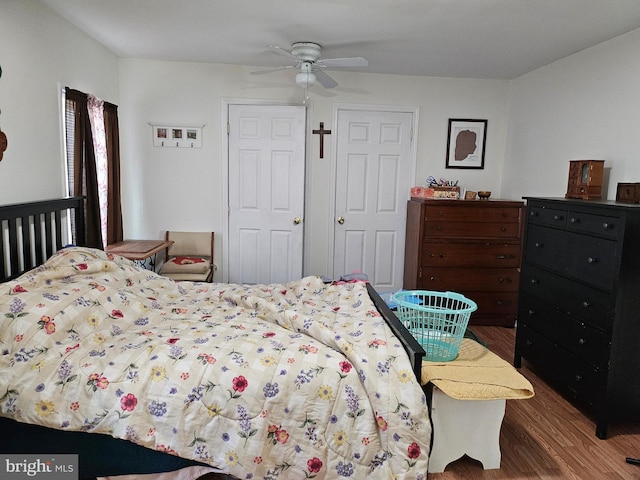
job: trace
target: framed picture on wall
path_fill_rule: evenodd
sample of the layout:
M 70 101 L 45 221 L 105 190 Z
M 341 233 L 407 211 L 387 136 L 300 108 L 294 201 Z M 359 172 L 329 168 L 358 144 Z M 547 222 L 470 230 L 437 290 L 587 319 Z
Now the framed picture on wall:
M 150 124 L 153 128 L 153 145 L 157 147 L 190 148 L 202 148 L 202 126 L 177 126 L 166 124 Z
M 464 119 L 449 119 L 448 130 L 446 162 L 446 168 L 477 169 L 484 169 L 484 164 L 487 127 L 488 120 Z

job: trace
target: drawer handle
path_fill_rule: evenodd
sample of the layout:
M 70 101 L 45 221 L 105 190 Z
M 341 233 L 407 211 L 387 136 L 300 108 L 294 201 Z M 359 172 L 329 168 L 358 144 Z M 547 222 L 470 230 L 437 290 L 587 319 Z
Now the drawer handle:
M 438 226 L 437 229 L 439 231 L 443 231 L 444 229 L 444 227 L 442 226 Z
M 534 284 L 539 284 L 539 280 L 535 278 L 531 278 L 530 283 L 536 285 Z
M 506 227 L 502 227 L 501 230 L 501 232 L 506 232 L 508 231 Z
M 581 338 L 578 340 L 578 344 L 582 346 L 586 344 L 586 340 L 585 340 L 582 338 Z
M 430 278 L 431 281 L 435 281 L 436 279 L 436 277 L 432 276 Z
M 536 211 L 530 211 L 529 214 L 531 217 L 535 217 L 539 215 L 540 214 Z
M 511 305 L 512 303 L 511 301 L 507 301 L 497 300 L 496 303 L 496 305 L 503 306 Z
M 574 224 L 579 223 L 577 218 L 573 217 L 570 219 L 570 223 Z
M 534 316 L 536 312 L 534 311 L 536 310 L 530 309 L 528 311 L 528 315 L 530 316 Z
M 607 230 L 608 229 L 612 228 L 612 225 L 608 223 L 606 223 L 606 222 L 602 224 L 603 229 Z
M 583 301 L 582 305 L 584 308 L 588 308 L 591 307 L 591 303 L 587 301 Z
M 559 215 L 554 215 L 553 219 L 557 221 L 563 220 L 563 216 Z
M 496 255 L 496 259 L 503 260 L 516 258 L 515 257 L 514 255 L 504 254 L 502 255 Z
M 434 257 L 444 258 L 444 254 L 442 253 L 437 254 L 432 252 L 432 253 L 429 254 L 429 257 L 433 258 Z
M 576 374 L 575 377 L 576 382 L 581 382 L 583 377 L 579 374 Z
M 589 257 L 587 260 L 587 261 L 589 264 L 593 264 L 598 263 L 598 259 L 594 257 Z
M 535 244 L 534 244 L 536 248 L 542 248 L 544 247 L 544 243 L 540 242 L 535 242 Z
M 527 347 L 528 347 L 532 346 L 534 342 L 531 340 L 526 340 L 525 343 Z

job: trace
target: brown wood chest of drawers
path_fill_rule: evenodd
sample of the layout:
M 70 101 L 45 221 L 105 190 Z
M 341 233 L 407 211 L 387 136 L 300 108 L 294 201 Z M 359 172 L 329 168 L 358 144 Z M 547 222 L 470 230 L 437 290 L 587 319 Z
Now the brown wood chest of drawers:
M 524 250 L 520 283 L 519 310 L 514 365 L 519 368 L 524 357 L 552 384 L 567 397 L 594 412 L 596 421 L 596 436 L 606 438 L 610 417 L 625 418 L 640 414 L 640 274 L 640 256 L 637 251 L 640 240 L 640 206 L 603 201 L 527 198 Z
M 408 202 L 403 287 L 412 290 L 453 291 L 463 294 L 478 304 L 478 310 L 472 314 L 470 324 L 514 326 L 517 313 L 519 276 L 524 202 L 499 200 L 433 200 L 413 198 Z

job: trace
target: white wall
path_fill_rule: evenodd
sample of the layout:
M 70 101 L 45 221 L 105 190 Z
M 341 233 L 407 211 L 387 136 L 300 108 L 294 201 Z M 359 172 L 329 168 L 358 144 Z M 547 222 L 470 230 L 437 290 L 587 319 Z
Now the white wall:
M 118 103 L 118 62 L 115 56 L 36 0 L 0 0 L 0 35 L 2 76 L 0 80 L 0 126 L 8 137 L 8 148 L 0 162 L 0 204 L 6 204 L 60 197 L 64 191 L 64 174 L 61 148 L 60 91 L 65 86 L 92 93 L 113 103 Z
M 225 65 L 166 62 L 127 59 L 120 62 L 120 111 L 124 226 L 125 236 L 133 238 L 160 238 L 164 229 L 210 229 L 222 234 L 225 219 L 222 176 L 227 158 L 223 143 L 225 113 L 222 109 L 226 101 L 247 101 L 302 104 L 304 91 L 295 85 L 295 73 L 287 71 L 260 76 L 249 75 L 258 68 Z M 508 82 L 504 81 L 434 78 L 330 72 L 341 86 L 331 90 L 313 87 L 309 103 L 311 122 L 309 130 L 318 128 L 321 121 L 330 129 L 333 123 L 334 107 L 339 104 L 366 104 L 378 106 L 418 106 L 420 125 L 415 137 L 417 145 L 416 183 L 423 184 L 429 175 L 456 180 L 465 188 L 491 190 L 499 197 L 505 140 Z M 306 251 L 310 253 L 305 260 L 304 273 L 331 275 L 330 269 L 328 228 L 334 217 L 329 209 L 332 186 L 331 170 L 335 136 L 325 137 L 325 156 L 320 160 L 318 136 L 313 134 L 307 161 L 307 174 L 310 180 L 305 225 Z M 488 119 L 487 150 L 484 170 L 445 169 L 448 118 L 467 118 Z M 202 149 L 165 148 L 153 147 L 151 122 L 177 124 L 204 124 Z M 220 234 L 216 242 L 216 262 L 220 265 L 225 249 Z M 218 272 L 216 280 L 221 279 L 222 272 Z
M 544 196 L 563 197 L 567 187 L 569 160 L 584 159 L 605 159 L 605 175 L 608 174 L 607 199 L 615 199 L 617 182 L 640 182 L 640 45 L 640 28 L 629 33 L 561 60 L 512 81 L 509 114 L 509 128 L 502 191 L 506 196 Z
M 221 191 L 226 154 L 223 150 L 223 100 L 238 99 L 284 103 L 302 103 L 302 91 L 294 84 L 292 71 L 254 77 L 248 73 L 255 68 L 224 65 L 121 60 L 35 0 L 0 0 L 0 34 L 3 74 L 0 80 L 0 125 L 7 135 L 10 145 L 0 164 L 0 204 L 57 197 L 64 192 L 60 137 L 59 89 L 65 85 L 92 93 L 120 106 L 122 172 L 125 237 L 159 238 L 167 228 L 222 230 L 224 219 Z M 459 179 L 463 188 L 493 190 L 494 197 L 517 198 L 526 195 L 564 196 L 569 160 L 587 158 L 606 159 L 609 173 L 608 198 L 614 198 L 618 181 L 640 181 L 638 120 L 640 72 L 640 29 L 522 76 L 514 81 L 434 78 L 331 72 L 340 84 L 339 88 L 311 93 L 309 128 L 317 128 L 320 121 L 331 127 L 335 105 L 358 104 L 419 107 L 420 128 L 416 133 L 417 149 L 416 184 L 430 176 Z M 305 274 L 330 274 L 328 225 L 333 215 L 328 211 L 334 136 L 325 144 L 325 159 L 318 157 L 318 136 L 313 135 L 306 168 L 311 181 L 305 225 L 307 236 Z M 444 169 L 448 118 L 488 119 L 487 153 L 484 170 Z M 153 148 L 150 122 L 203 124 L 203 148 L 195 150 Z M 218 239 L 216 244 L 218 264 L 225 248 Z

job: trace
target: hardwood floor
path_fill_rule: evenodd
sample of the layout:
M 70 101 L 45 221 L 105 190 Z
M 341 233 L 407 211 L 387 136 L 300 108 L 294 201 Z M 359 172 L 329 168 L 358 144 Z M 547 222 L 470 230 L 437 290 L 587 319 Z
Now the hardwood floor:
M 610 424 L 607 440 L 596 438 L 594 420 L 562 397 L 541 380 L 527 362 L 523 360 L 523 366 L 519 370 L 532 384 L 536 394 L 532 399 L 507 401 L 500 439 L 502 458 L 500 470 L 483 470 L 482 465 L 466 456 L 448 465 L 444 472 L 429 474 L 427 480 L 522 479 L 554 479 L 599 480 L 640 479 L 640 467 L 626 463 L 626 457 L 640 457 L 640 422 L 632 424 Z M 472 330 L 483 340 L 488 343 L 489 349 L 512 364 L 516 329 L 500 327 L 472 326 Z

